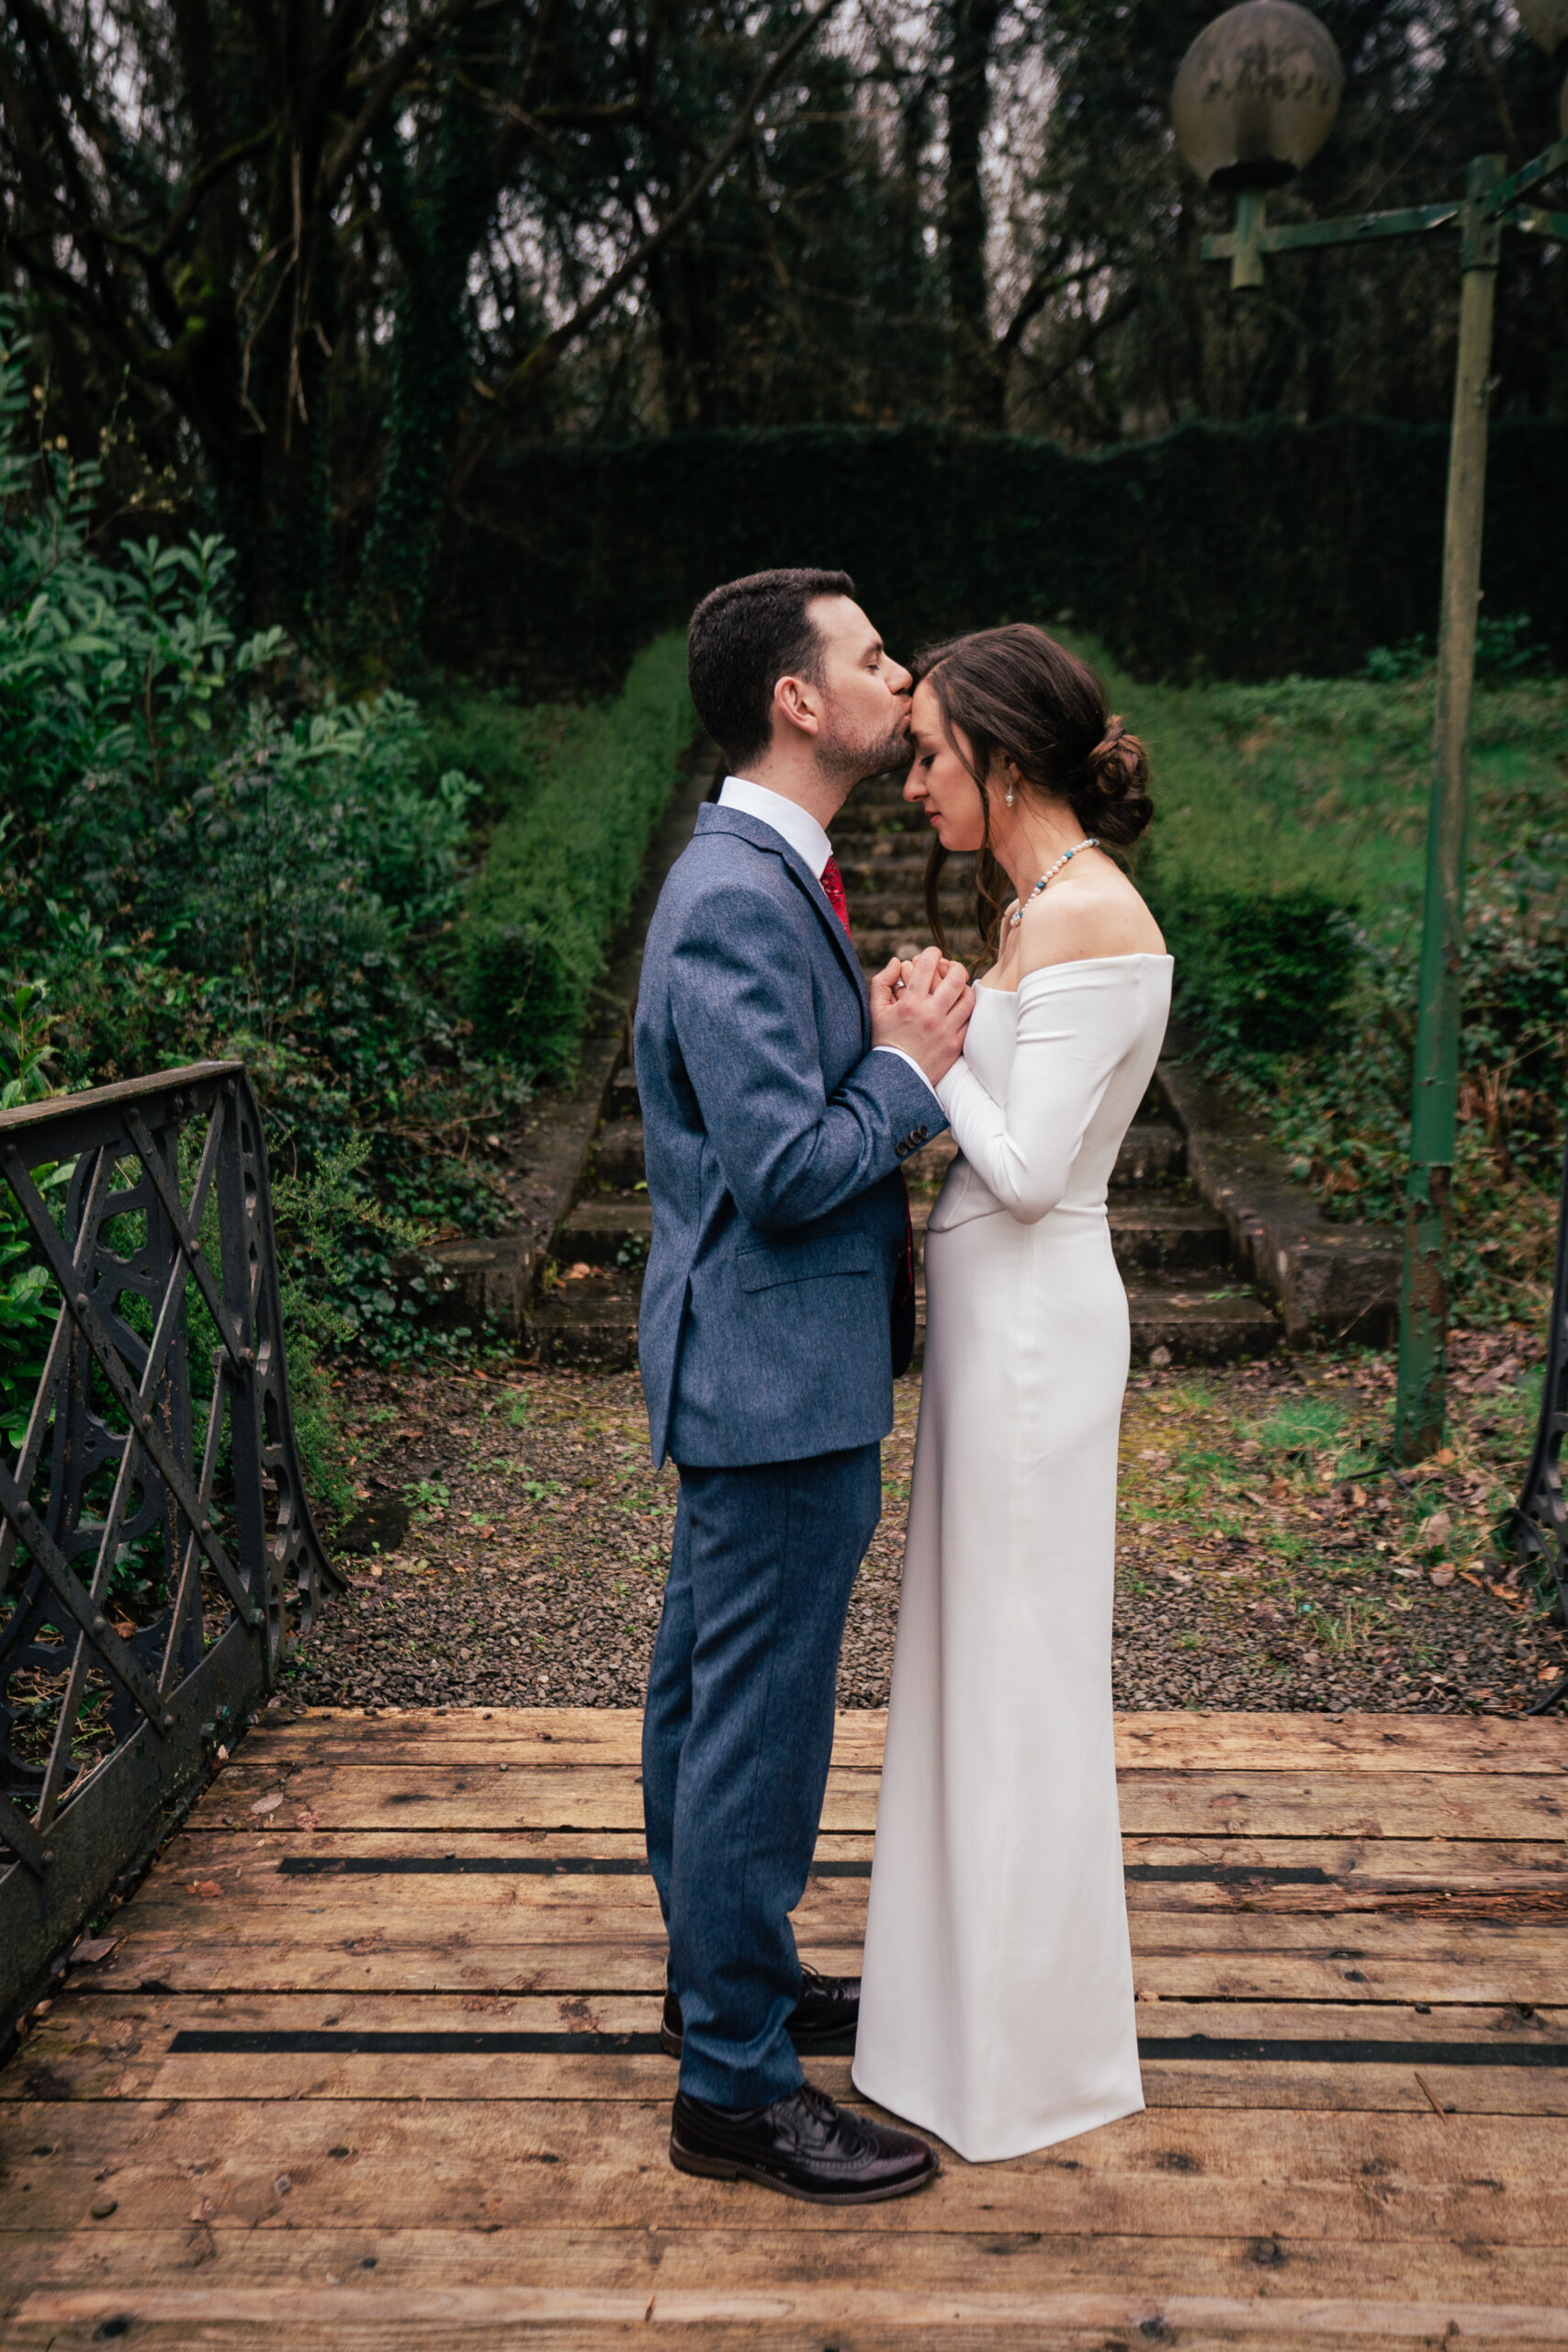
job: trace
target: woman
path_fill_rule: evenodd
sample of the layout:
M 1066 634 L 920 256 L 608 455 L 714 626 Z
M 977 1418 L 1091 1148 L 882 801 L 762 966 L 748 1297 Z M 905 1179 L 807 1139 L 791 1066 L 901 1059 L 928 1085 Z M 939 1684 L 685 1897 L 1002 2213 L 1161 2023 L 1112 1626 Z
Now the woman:
M 1114 1773 L 1111 1663 L 1117 1443 L 1129 1349 L 1128 1310 L 1108 1230 L 1105 1192 L 1119 1147 L 1153 1074 L 1168 1012 L 1172 967 L 1151 913 L 1109 853 L 1134 842 L 1152 815 L 1144 748 L 1107 710 L 1093 673 L 1039 628 L 1020 625 L 980 632 L 934 650 L 917 664 L 908 799 L 923 806 L 936 834 L 927 899 L 941 941 L 936 883 L 945 854 L 976 850 L 982 914 L 997 960 L 979 984 L 963 1058 L 937 1088 L 960 1148 L 929 1222 L 925 1367 L 852 2080 L 871 2099 L 942 2136 L 969 2160 L 1004 2158 L 1048 2144 L 1142 2108 Z

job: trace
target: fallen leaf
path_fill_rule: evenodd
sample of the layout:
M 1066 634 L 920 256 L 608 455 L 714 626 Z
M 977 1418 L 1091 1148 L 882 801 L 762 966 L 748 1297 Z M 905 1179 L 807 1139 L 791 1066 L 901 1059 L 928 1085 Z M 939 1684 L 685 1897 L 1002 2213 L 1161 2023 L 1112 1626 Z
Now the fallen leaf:
M 280 1789 L 268 1793 L 252 1804 L 248 1811 L 254 1815 L 267 1815 L 277 1810 L 284 1803 L 284 1794 Z
M 1421 1541 L 1427 1543 L 1438 1543 L 1446 1540 L 1452 1532 L 1453 1522 L 1451 1515 L 1447 1510 L 1439 1509 L 1424 1522 L 1420 1530 Z
M 1558 1665 L 1547 1664 L 1537 1668 L 1536 1678 L 1539 1683 L 1559 1679 L 1562 1670 Z
M 1365 1488 L 1358 1484 L 1352 1487 L 1350 1500 L 1357 1508 L 1364 1508 L 1369 1500 Z
M 73 1948 L 71 1957 L 73 1962 L 91 1965 L 96 1964 L 107 1958 L 121 1939 L 112 1936 L 96 1938 L 83 1937 Z
M 295 1816 L 296 1826 L 302 1830 L 314 1831 L 319 1826 L 318 1816 L 310 1809 L 301 1809 Z
M 211 1880 L 190 1883 L 190 1891 L 200 1899 L 216 1899 L 221 1894 L 221 1888 L 218 1882 Z
M 209 2223 L 216 2215 L 218 2209 L 214 2200 L 204 2196 L 191 2211 L 190 2217 L 191 2223 Z
M 1454 1581 L 1456 1572 L 1451 1566 L 1433 1566 L 1428 1572 L 1429 1579 L 1434 1587 L 1446 1588 Z

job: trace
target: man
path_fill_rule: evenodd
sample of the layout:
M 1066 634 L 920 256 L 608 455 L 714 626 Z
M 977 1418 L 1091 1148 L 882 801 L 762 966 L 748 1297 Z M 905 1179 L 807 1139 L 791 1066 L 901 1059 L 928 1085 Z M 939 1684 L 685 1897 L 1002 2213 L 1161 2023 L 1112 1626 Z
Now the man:
M 867 989 L 849 933 L 841 884 L 825 829 L 859 779 L 907 762 L 909 673 L 891 660 L 841 572 L 794 570 L 760 573 L 716 589 L 695 610 L 688 641 L 693 701 L 732 772 L 666 883 L 649 934 L 634 1034 L 653 1232 L 640 1312 L 639 1353 L 656 1462 L 671 1455 L 682 1472 L 676 1533 L 644 1719 L 644 1789 L 649 1854 L 671 1939 L 663 2041 L 682 2057 L 670 2152 L 679 2168 L 718 2177 L 744 2177 L 812 2200 L 849 2204 L 905 2193 L 934 2176 L 937 2160 L 922 2141 L 849 2113 L 804 2083 L 798 2052 L 853 2030 L 859 1983 L 802 1975 L 788 1917 L 807 1882 L 829 1763 L 838 1654 L 852 1587 L 880 1514 L 880 1442 L 892 1426 L 891 1314 L 908 1238 L 901 1161 L 946 1124 L 932 1087 L 958 1057 L 974 996 L 964 973 L 927 949 L 906 979 L 896 958 Z

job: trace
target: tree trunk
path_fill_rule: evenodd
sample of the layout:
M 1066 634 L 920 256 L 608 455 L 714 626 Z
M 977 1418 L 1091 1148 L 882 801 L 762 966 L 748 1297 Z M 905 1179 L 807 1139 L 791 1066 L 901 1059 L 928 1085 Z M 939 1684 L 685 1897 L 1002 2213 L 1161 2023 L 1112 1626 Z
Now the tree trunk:
M 989 117 L 988 66 L 1000 11 L 1000 0 L 949 0 L 950 57 L 947 87 L 947 168 L 945 216 L 949 321 L 949 408 L 955 420 L 993 427 L 1003 424 L 1005 380 L 997 357 L 988 319 L 986 255 L 987 220 L 982 175 L 983 141 Z

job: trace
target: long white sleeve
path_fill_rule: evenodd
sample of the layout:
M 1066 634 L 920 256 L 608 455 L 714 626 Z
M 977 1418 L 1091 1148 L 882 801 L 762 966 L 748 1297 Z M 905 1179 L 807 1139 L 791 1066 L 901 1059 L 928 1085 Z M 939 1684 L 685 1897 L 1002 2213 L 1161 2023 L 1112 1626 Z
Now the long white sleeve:
M 1061 1202 L 1087 1129 L 1145 1012 L 1138 991 L 1108 987 L 1107 963 L 1102 961 L 1049 966 L 1024 977 L 1018 992 L 1016 1046 L 1003 1103 L 996 1101 L 963 1058 L 937 1084 L 938 1094 L 962 1153 L 994 1196 L 1019 1222 L 1034 1223 Z

